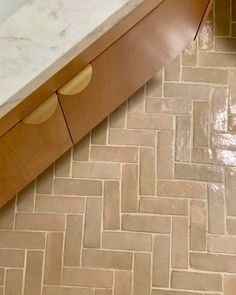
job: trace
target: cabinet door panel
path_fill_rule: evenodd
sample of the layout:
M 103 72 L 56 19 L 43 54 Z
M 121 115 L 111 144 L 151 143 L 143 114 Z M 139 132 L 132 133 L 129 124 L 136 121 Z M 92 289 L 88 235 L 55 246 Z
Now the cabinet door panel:
M 80 139 L 115 109 L 147 81 L 154 76 L 156 72 L 173 59 L 194 39 L 207 6 L 209 0 L 165 0 L 155 9 L 91 63 L 92 69 L 92 77 L 90 82 L 84 90 L 76 94 L 59 90 L 58 92 L 62 107 L 74 142 L 76 142 Z
M 54 95 L 32 113 L 19 123 L 5 135 L 0 140 L 0 207 L 2 206 L 36 177 L 67 150 L 72 144 L 68 130 L 56 96 Z

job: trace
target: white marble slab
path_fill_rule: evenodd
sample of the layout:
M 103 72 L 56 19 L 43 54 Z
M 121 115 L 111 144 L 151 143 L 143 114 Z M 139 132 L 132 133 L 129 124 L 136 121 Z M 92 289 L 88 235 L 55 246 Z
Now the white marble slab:
M 145 0 L 30 0 L 0 26 L 0 118 L 12 109 L 69 62 L 124 17 L 138 5 Z
M 0 24 L 4 22 L 5 20 L 22 6 L 29 0 L 12 0 L 8 1 L 4 0 L 0 0 Z

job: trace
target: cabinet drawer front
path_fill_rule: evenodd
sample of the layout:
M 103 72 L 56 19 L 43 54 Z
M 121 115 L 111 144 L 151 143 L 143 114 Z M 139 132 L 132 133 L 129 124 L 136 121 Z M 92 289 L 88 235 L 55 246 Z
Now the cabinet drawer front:
M 91 63 L 92 71 L 92 75 L 90 83 L 82 90 L 75 94 L 74 91 L 66 93 L 65 90 L 66 86 L 58 91 L 62 107 L 74 142 L 76 142 L 80 139 L 115 109 L 147 81 L 154 76 L 154 74 L 166 64 L 176 57 L 194 38 L 208 3 L 208 0 L 165 0 L 154 10 Z
M 72 144 L 64 118 L 56 97 L 54 96 L 47 101 L 41 106 L 17 125 L 4 136 L 0 140 L 0 207 L 2 206 L 36 177 L 68 149 L 69 149 Z

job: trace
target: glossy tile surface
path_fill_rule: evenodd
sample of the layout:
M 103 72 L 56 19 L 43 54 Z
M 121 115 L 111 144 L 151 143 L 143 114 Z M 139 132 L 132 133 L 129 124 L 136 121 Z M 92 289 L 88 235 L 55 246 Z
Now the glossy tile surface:
M 13 201 L 0 210 L 0 294 L 33 295 L 223 295 L 236 295 L 236 289 L 236 104 L 236 56 L 235 39 L 236 25 L 229 17 L 232 10 L 232 18 L 236 20 L 236 1 L 218 0 L 197 42 L 191 45 L 185 52 L 159 73 L 123 105 L 45 172 Z M 230 11 L 230 1 L 233 5 Z

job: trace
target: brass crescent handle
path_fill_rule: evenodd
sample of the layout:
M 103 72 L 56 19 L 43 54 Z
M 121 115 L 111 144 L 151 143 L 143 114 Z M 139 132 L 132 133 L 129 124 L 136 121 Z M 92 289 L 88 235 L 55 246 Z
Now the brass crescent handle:
M 87 87 L 90 82 L 92 78 L 92 72 L 93 74 L 92 66 L 89 64 L 76 75 L 68 82 L 62 87 L 58 90 L 58 93 L 62 95 L 68 96 L 69 95 L 73 95 L 77 94 L 81 92 Z
M 25 124 L 32 125 L 37 125 L 42 123 L 50 119 L 51 117 L 55 112 L 57 108 L 58 104 L 58 99 L 56 94 L 54 94 L 51 96 L 36 109 L 27 116 L 22 120 Z

